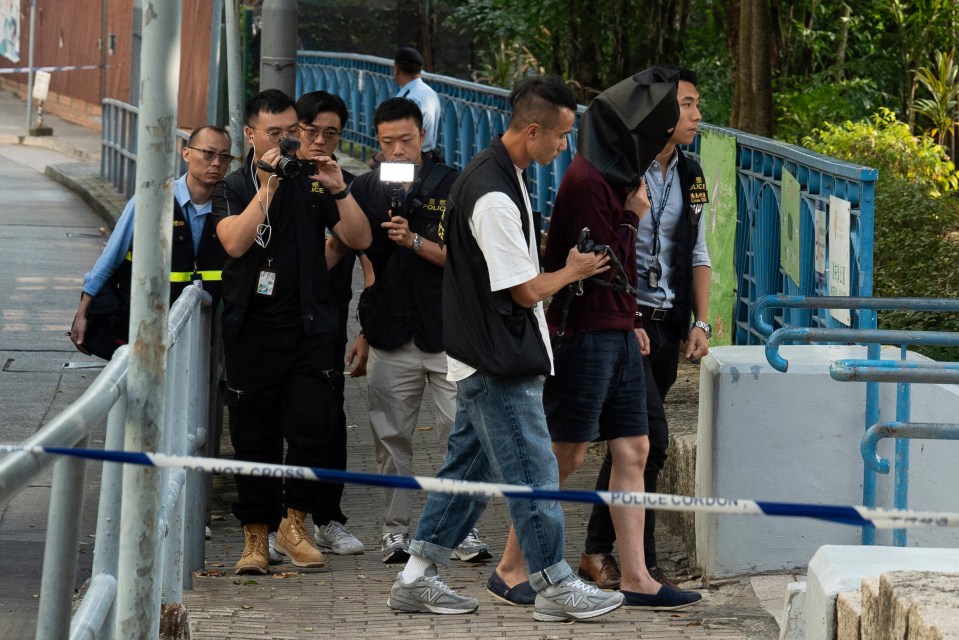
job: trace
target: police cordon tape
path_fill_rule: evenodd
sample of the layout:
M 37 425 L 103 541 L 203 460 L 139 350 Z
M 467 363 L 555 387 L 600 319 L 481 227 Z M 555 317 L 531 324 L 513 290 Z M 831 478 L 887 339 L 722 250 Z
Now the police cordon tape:
M 100 461 L 164 468 L 178 468 L 217 475 L 269 476 L 279 478 L 342 483 L 478 496 L 567 501 L 672 511 L 689 511 L 735 515 L 769 515 L 793 517 L 806 517 L 855 526 L 871 525 L 881 529 L 927 527 L 959 527 L 959 513 L 891 510 L 852 506 L 776 502 L 635 492 L 617 492 L 535 489 L 530 486 L 479 482 L 416 476 L 396 476 L 308 467 L 152 453 L 0 444 L 0 453 L 53 454 Z
M 33 71 L 57 71 L 80 70 L 85 70 L 100 69 L 102 65 L 67 65 L 65 66 L 53 66 L 33 67 Z M 15 68 L 0 68 L 0 74 L 4 74 L 27 73 L 31 71 L 31 67 L 17 67 Z M 107 65 L 107 67 L 113 66 L 115 65 Z

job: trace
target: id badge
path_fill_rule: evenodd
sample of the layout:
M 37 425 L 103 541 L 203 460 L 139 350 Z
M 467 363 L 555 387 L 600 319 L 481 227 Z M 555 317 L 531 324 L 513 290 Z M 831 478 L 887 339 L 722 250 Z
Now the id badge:
M 650 289 L 657 289 L 658 287 L 659 273 L 654 270 L 650 270 L 648 276 L 648 285 Z
M 270 297 L 274 296 L 277 273 L 275 269 L 268 267 L 262 267 L 259 271 L 255 293 L 261 296 Z

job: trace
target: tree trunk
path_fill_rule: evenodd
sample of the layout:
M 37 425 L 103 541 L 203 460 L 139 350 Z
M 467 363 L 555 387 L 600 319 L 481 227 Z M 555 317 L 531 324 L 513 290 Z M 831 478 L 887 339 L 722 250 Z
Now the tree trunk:
M 844 64 L 848 39 L 849 25 L 849 21 L 852 12 L 851 7 L 845 3 L 843 5 L 843 12 L 836 54 L 835 76 L 836 82 L 841 82 L 844 75 Z
M 424 69 L 428 71 L 433 71 L 431 36 L 428 0 L 419 0 L 419 18 L 421 30 L 422 44 L 422 54 L 424 58 Z
M 770 34 L 772 28 L 768 0 L 742 0 L 740 4 L 739 17 L 739 44 L 737 53 L 732 121 L 735 128 L 767 137 L 772 134 L 772 107 Z

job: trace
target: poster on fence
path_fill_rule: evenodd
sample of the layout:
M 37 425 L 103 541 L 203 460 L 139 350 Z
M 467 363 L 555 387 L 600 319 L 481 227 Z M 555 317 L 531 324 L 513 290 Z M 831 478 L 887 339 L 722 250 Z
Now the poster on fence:
M 784 271 L 798 287 L 800 283 L 800 184 L 785 168 L 782 172 L 782 180 L 780 210 L 780 263 Z
M 2 20 L 2 35 L 0 41 L 0 56 L 5 57 L 15 63 L 20 61 L 19 51 L 20 35 L 20 0 L 0 0 L 0 20 Z
M 850 254 L 850 218 L 851 204 L 847 201 L 830 195 L 829 212 L 829 227 L 828 250 L 829 274 L 829 296 L 850 296 L 850 273 L 851 269 Z M 831 309 L 830 315 L 847 326 L 851 326 L 851 312 L 847 309 Z
M 814 221 L 815 243 L 814 266 L 814 284 L 818 294 L 824 293 L 826 289 L 826 262 L 827 240 L 827 224 L 826 203 L 822 200 L 817 200 Z
M 737 219 L 736 164 L 736 140 L 734 136 L 704 129 L 701 134 L 700 159 L 707 185 L 709 201 L 704 207 L 702 222 L 705 226 L 707 246 L 712 265 L 708 317 L 714 329 L 710 345 L 731 345 L 733 330 L 731 325 L 736 293 L 735 258 L 735 244 Z

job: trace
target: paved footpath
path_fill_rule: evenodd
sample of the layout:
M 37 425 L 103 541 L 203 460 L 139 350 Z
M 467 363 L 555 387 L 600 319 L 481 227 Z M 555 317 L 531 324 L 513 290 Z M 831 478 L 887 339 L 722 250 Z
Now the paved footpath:
M 778 638 L 779 628 L 771 614 L 782 609 L 783 587 L 793 576 L 757 576 L 712 582 L 707 589 L 690 571 L 678 539 L 660 531 L 665 567 L 688 580 L 683 586 L 702 589 L 704 600 L 689 610 L 672 613 L 655 613 L 621 609 L 593 623 L 541 623 L 533 620 L 531 609 L 501 605 L 485 592 L 485 582 L 505 542 L 508 520 L 503 500 L 494 500 L 479 524 L 482 536 L 491 545 L 495 560 L 485 564 L 455 563 L 441 574 L 451 586 L 481 600 L 476 614 L 455 616 L 395 614 L 386 607 L 386 596 L 400 566 L 382 564 L 379 552 L 381 489 L 348 486 L 343 501 L 351 530 L 367 545 L 367 554 L 356 556 L 327 555 L 327 566 L 319 570 L 302 570 L 287 564 L 275 567 L 272 575 L 254 578 L 234 576 L 231 570 L 242 548 L 242 531 L 229 509 L 236 493 L 232 478 L 214 478 L 212 538 L 207 544 L 206 568 L 193 577 L 193 589 L 184 592 L 184 603 L 189 612 L 193 638 L 345 638 L 598 638 L 602 637 L 764 639 Z M 7 158 L 21 161 L 58 179 L 87 200 L 108 201 L 100 213 L 109 220 L 123 203 L 99 179 L 99 133 L 49 117 L 55 136 L 45 139 L 23 139 L 24 105 L 12 95 L 0 90 L 0 140 Z M 372 439 L 367 419 L 365 379 L 347 381 L 347 405 L 350 469 L 376 471 Z M 69 295 L 55 305 L 59 319 L 46 321 L 52 335 L 69 325 L 80 278 L 91 262 L 102 240 L 89 240 L 90 247 L 71 263 L 58 265 L 61 273 L 69 278 Z M 431 404 L 427 394 L 416 437 L 415 473 L 428 476 L 440 466 Z M 566 558 L 575 568 L 582 546 L 589 506 L 572 504 L 566 508 L 567 530 Z M 599 456 L 591 453 L 584 468 L 571 478 L 570 487 L 590 488 L 599 465 Z M 33 637 L 28 625 L 0 623 L 0 638 Z M 73 206 L 83 222 L 58 222 L 64 227 L 93 227 L 89 212 L 82 204 Z M 31 544 L 38 544 L 47 519 L 38 512 L 36 525 L 28 525 Z M 37 233 L 36 241 L 44 242 L 50 228 L 23 226 L 22 234 Z M 677 413 L 694 428 L 695 414 L 686 407 Z M 685 383 L 695 385 L 699 374 L 694 368 L 686 373 Z M 83 359 L 60 347 L 56 358 Z M 13 608 L 0 607 L 0 618 L 8 621 Z M 417 494 L 413 511 L 417 514 L 424 496 Z M 45 155 L 26 150 L 30 147 L 50 150 Z M 0 401 L 6 407 L 13 399 L 5 396 Z M 229 452 L 228 436 L 223 445 Z

